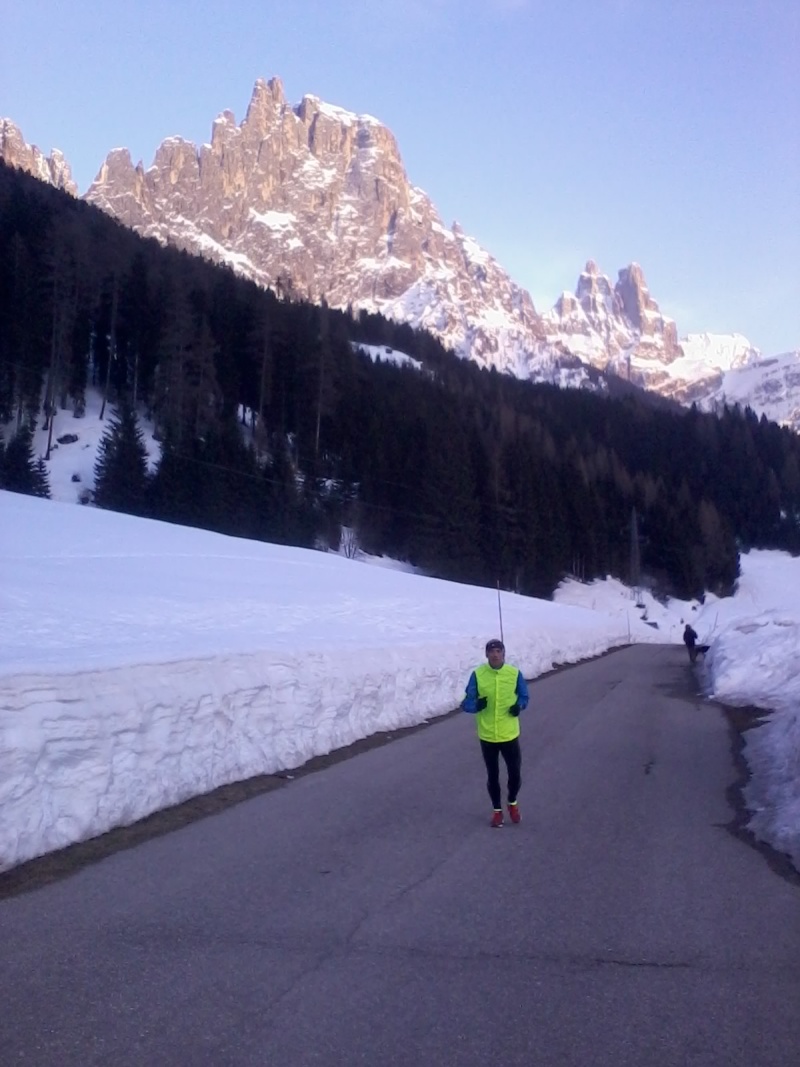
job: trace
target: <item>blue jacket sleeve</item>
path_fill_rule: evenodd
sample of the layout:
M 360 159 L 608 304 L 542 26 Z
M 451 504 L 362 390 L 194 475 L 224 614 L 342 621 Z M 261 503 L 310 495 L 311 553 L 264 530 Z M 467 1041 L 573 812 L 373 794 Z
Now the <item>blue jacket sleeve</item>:
M 516 687 L 516 693 L 520 709 L 524 709 L 528 706 L 529 700 L 529 693 L 526 682 L 520 670 L 518 673 Z
M 475 672 L 473 670 L 467 683 L 465 696 L 461 704 L 461 708 L 466 712 L 472 714 L 477 713 L 477 708 L 478 690 Z

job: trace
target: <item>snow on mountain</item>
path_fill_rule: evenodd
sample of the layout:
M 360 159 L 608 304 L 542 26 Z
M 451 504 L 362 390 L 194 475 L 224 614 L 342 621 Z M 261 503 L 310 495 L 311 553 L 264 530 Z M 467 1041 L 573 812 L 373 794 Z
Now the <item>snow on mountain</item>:
M 765 414 L 771 420 L 800 432 L 800 349 L 769 358 L 758 358 L 739 366 L 735 366 L 723 373 L 721 384 L 716 392 L 705 397 L 701 406 L 706 410 L 720 409 L 724 404 L 750 407 L 758 414 Z
M 543 316 L 548 344 L 568 352 L 588 364 L 687 405 L 694 403 L 702 410 L 719 410 L 724 404 L 746 406 L 776 422 L 800 431 L 800 353 L 795 351 L 768 360 L 741 334 L 694 333 L 678 340 L 675 322 L 662 314 L 650 294 L 640 267 L 635 263 L 620 271 L 615 287 L 591 260 L 579 277 L 575 294 L 563 293 L 552 310 Z
M 373 345 L 356 342 L 352 342 L 353 348 L 364 352 L 374 362 L 378 360 L 385 363 L 391 363 L 397 366 L 409 366 L 421 372 L 423 364 L 419 361 L 386 345 Z
M 563 293 L 552 310 L 544 316 L 547 339 L 551 345 L 560 346 L 594 367 L 623 377 L 643 387 L 662 392 L 662 387 L 672 376 L 667 369 L 681 354 L 675 322 L 662 314 L 650 294 L 641 268 L 636 262 L 620 270 L 615 286 L 593 261 L 589 261 L 579 277 L 575 294 Z
M 641 267 L 634 262 L 619 272 L 618 281 L 613 287 L 607 275 L 602 274 L 594 261 L 589 261 L 579 277 L 575 294 L 563 293 L 552 310 L 543 317 L 548 343 L 559 345 L 596 367 L 634 379 L 630 372 L 634 359 L 642 379 L 639 384 L 646 385 L 646 369 L 650 363 L 670 363 L 678 353 L 676 326 L 672 320 L 662 315 L 657 304 L 650 295 Z
M 566 387 L 605 389 L 610 374 L 681 403 L 712 409 L 736 401 L 800 431 L 797 383 L 800 359 L 795 351 L 768 361 L 741 335 L 694 334 L 679 340 L 676 322 L 662 313 L 637 262 L 620 269 L 615 283 L 590 260 L 580 274 L 574 293 L 564 292 L 551 310 L 539 315 L 528 292 L 514 282 L 493 257 L 457 224 L 446 228 L 426 193 L 409 183 L 393 133 L 372 115 L 358 115 L 307 94 L 296 108 L 286 103 L 280 79 L 257 80 L 245 118 L 239 125 L 231 111 L 223 111 L 212 124 L 211 141 L 198 147 L 176 135 L 161 143 L 149 168 L 133 163 L 126 147 L 110 151 L 85 198 L 138 232 L 221 263 L 283 295 L 378 313 L 429 331 L 461 356 L 516 376 Z M 0 122 L 0 156 L 45 180 L 74 192 L 67 163 L 57 151 L 47 160 L 26 142 L 8 119 Z
M 758 349 L 754 348 L 746 338 L 740 334 L 723 335 L 706 333 L 694 333 L 680 339 L 686 368 L 693 364 L 699 367 L 705 364 L 724 372 L 755 363 L 760 360 L 761 355 Z
M 225 110 L 213 124 L 211 142 L 198 147 L 177 136 L 162 142 L 149 169 L 133 164 L 127 149 L 110 152 L 85 198 L 143 234 L 226 263 L 259 283 L 318 302 L 324 297 L 330 305 L 378 312 L 435 332 L 447 345 L 482 363 L 524 375 L 526 357 L 542 338 L 540 322 L 529 294 L 513 282 L 492 257 L 456 226 L 446 228 L 425 192 L 409 184 L 394 135 L 375 118 L 331 106 L 308 94 L 296 108 L 287 104 L 279 78 L 257 81 L 244 121 L 238 126 L 232 113 Z
M 717 395 L 725 374 L 747 365 L 754 365 L 760 358 L 760 352 L 751 346 L 748 340 L 739 334 L 723 335 L 703 333 L 690 335 L 681 339 L 679 354 L 669 366 L 668 371 L 672 380 L 675 398 L 685 403 L 697 402 L 699 407 L 704 408 L 709 406 Z

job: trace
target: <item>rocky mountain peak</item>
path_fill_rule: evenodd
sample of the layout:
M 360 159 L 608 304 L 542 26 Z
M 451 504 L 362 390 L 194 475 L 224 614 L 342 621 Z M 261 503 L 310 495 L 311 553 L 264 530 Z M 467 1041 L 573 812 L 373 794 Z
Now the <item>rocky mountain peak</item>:
M 117 148 L 109 152 L 100 170 L 97 180 L 105 181 L 126 179 L 134 169 L 129 150 L 125 148 Z
M 308 94 L 296 108 L 287 104 L 280 78 L 256 81 L 245 118 L 238 127 L 231 111 L 223 111 L 213 123 L 210 143 L 198 147 L 178 137 L 161 143 L 150 168 L 134 168 L 128 158 L 108 157 L 85 198 L 142 233 L 229 264 L 261 284 L 276 285 L 317 301 L 324 295 L 330 305 L 377 311 L 431 330 L 464 355 L 523 375 L 528 357 L 544 337 L 541 324 L 529 295 L 512 281 L 491 256 L 459 228 L 447 229 L 427 196 L 410 184 L 392 131 L 370 115 L 357 115 Z
M 571 291 L 564 291 L 558 298 L 553 309 L 553 316 L 562 320 L 574 315 L 580 311 L 580 304 L 576 296 Z
M 259 78 L 255 83 L 251 98 L 242 127 L 242 131 L 250 136 L 263 138 L 273 128 L 287 106 L 282 82 L 279 78 L 274 77 L 267 81 Z
M 126 147 L 109 152 L 85 198 L 140 233 L 230 265 L 235 270 L 286 295 L 377 312 L 431 332 L 463 356 L 524 378 L 594 388 L 601 370 L 683 402 L 720 403 L 726 396 L 755 395 L 754 387 L 734 383 L 735 375 L 757 371 L 764 379 L 762 411 L 782 396 L 781 420 L 800 425 L 796 395 L 800 389 L 797 352 L 783 361 L 764 361 L 743 337 L 700 335 L 678 342 L 675 322 L 662 314 L 637 262 L 620 269 L 615 285 L 591 258 L 579 275 L 574 293 L 564 292 L 549 313 L 538 315 L 530 297 L 458 223 L 447 229 L 426 194 L 409 183 L 394 134 L 375 118 L 346 111 L 308 94 L 296 108 L 287 103 L 280 78 L 256 81 L 244 121 L 238 125 L 232 110 L 223 110 L 212 123 L 210 143 L 198 146 L 180 137 L 170 137 L 157 147 L 152 166 L 134 165 Z M 7 119 L 0 121 L 0 158 L 74 194 L 78 192 L 62 154 L 54 150 L 48 159 Z
M 224 137 L 227 131 L 234 130 L 238 131 L 238 127 L 236 123 L 235 116 L 232 111 L 226 109 L 215 119 L 212 128 L 212 146 L 216 138 Z
M 658 312 L 658 306 L 650 296 L 643 272 L 639 264 L 634 262 L 618 272 L 618 279 L 615 289 L 624 312 L 635 327 L 640 330 L 644 328 L 647 312 Z
M 579 278 L 576 289 L 576 296 L 580 305 L 589 317 L 606 317 L 616 312 L 614 291 L 609 278 L 600 272 L 594 260 L 589 260 Z
M 36 145 L 27 145 L 20 129 L 9 119 L 0 118 L 0 157 L 10 165 L 25 171 L 46 182 L 74 196 L 78 194 L 77 185 L 73 180 L 69 165 L 58 149 L 53 149 L 47 158 Z
M 661 314 L 657 304 L 650 295 L 641 267 L 635 262 L 618 271 L 618 281 L 614 286 L 593 260 L 589 260 L 578 279 L 574 298 L 569 299 L 565 293 L 545 318 L 548 341 L 599 369 L 613 372 L 647 388 L 661 388 L 668 376 L 664 368 L 682 355 L 674 322 Z

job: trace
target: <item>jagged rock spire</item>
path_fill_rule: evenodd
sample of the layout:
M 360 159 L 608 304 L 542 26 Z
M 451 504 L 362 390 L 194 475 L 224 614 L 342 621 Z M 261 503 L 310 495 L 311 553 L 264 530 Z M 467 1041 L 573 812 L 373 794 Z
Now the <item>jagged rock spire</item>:
M 513 283 L 492 257 L 458 227 L 447 230 L 427 196 L 409 183 L 394 135 L 373 116 L 354 114 L 307 94 L 296 108 L 287 104 L 280 78 L 256 81 L 245 117 L 238 127 L 231 111 L 223 111 L 213 123 L 210 143 L 199 147 L 174 137 L 159 146 L 152 167 L 135 171 L 129 160 L 109 159 L 85 197 L 143 233 L 225 261 L 263 285 L 290 278 L 294 291 L 316 302 L 324 295 L 331 306 L 365 308 L 432 330 L 447 344 L 480 361 L 524 374 L 524 359 L 542 338 L 541 324 L 528 293 Z
M 73 180 L 69 165 L 60 150 L 54 148 L 47 158 L 37 146 L 27 144 L 20 129 L 9 119 L 0 117 L 0 157 L 8 164 L 25 171 L 44 181 L 73 195 L 77 195 L 77 185 Z

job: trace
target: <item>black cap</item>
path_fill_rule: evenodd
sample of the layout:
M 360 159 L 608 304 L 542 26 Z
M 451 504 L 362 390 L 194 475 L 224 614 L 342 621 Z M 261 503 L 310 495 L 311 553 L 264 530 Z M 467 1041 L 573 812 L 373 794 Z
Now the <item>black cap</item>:
M 497 649 L 505 651 L 505 647 L 503 643 L 500 639 L 490 639 L 487 643 L 485 649 L 487 656 L 490 650 Z

